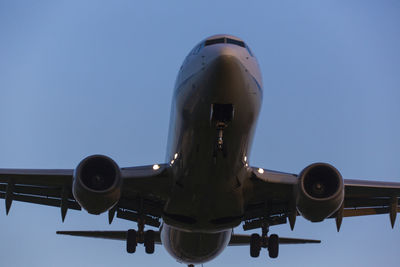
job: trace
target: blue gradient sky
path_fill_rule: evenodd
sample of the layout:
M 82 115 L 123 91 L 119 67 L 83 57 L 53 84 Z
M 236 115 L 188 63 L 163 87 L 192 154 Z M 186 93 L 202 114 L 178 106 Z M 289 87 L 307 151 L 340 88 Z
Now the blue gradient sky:
M 155 1 L 138 5 L 130 1 L 0 1 L 0 168 L 74 168 L 83 157 L 96 153 L 108 154 L 123 167 L 164 161 L 171 98 L 175 77 L 185 56 L 199 40 L 216 33 L 229 33 L 241 37 L 248 43 L 259 60 L 264 82 L 264 101 L 250 160 L 252 165 L 298 173 L 311 162 L 324 161 L 335 165 L 345 177 L 395 181 L 400 181 L 400 3 L 396 1 L 203 1 Z M 157 247 L 155 255 L 147 256 L 141 246 L 135 255 L 127 255 L 124 242 L 55 236 L 55 230 L 127 229 L 136 226 L 130 222 L 117 220 L 109 227 L 106 215 L 92 217 L 84 212 L 68 211 L 65 223 L 61 223 L 60 209 L 14 202 L 9 216 L 5 216 L 4 205 L 0 209 L 0 258 L 2 266 L 135 266 L 179 266 L 162 247 Z M 388 215 L 344 219 L 341 233 L 337 233 L 333 219 L 316 225 L 299 218 L 294 233 L 285 225 L 272 228 L 271 232 L 284 236 L 322 239 L 322 245 L 281 246 L 278 260 L 268 260 L 265 250 L 259 259 L 250 258 L 248 248 L 229 248 L 218 258 L 205 266 L 378 266 L 399 266 L 398 251 L 400 243 L 400 222 L 391 230 Z

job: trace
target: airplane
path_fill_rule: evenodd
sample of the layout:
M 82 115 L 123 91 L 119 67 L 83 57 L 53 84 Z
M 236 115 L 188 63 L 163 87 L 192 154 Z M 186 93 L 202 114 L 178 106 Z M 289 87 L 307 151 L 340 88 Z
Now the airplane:
M 320 240 L 280 237 L 275 234 L 269 234 L 270 227 L 288 223 L 294 229 L 297 215 L 313 222 L 320 222 L 330 218 L 335 219 L 338 232 L 344 217 L 363 216 L 377 214 L 389 214 L 392 229 L 400 208 L 400 183 L 344 179 L 335 167 L 327 163 L 317 162 L 306 167 L 298 174 L 276 171 L 250 165 L 249 157 L 257 121 L 263 99 L 263 86 L 260 69 L 256 57 L 242 39 L 228 34 L 221 34 L 208 37 L 197 44 L 186 57 L 177 76 L 172 102 L 166 159 L 164 164 L 120 168 L 114 160 L 104 155 L 91 155 L 82 160 L 75 169 L 0 169 L 0 197 L 5 199 L 7 215 L 14 200 L 60 208 L 63 222 L 69 209 L 83 210 L 96 215 L 108 212 L 109 224 L 116 217 L 137 223 L 137 228 L 124 231 L 59 231 L 57 234 L 119 240 L 126 242 L 127 253 L 135 253 L 138 244 L 143 244 L 148 255 L 154 253 L 155 244 L 163 245 L 169 254 L 179 262 L 191 266 L 211 261 L 223 252 L 227 246 L 248 246 L 252 257 L 258 257 L 263 248 L 267 249 L 269 257 L 278 258 L 280 244 L 295 244 L 320 243 Z M 244 230 L 260 229 L 261 234 L 254 233 L 250 235 L 234 234 L 232 230 L 242 224 Z M 159 231 L 145 230 L 145 226 L 156 227 Z

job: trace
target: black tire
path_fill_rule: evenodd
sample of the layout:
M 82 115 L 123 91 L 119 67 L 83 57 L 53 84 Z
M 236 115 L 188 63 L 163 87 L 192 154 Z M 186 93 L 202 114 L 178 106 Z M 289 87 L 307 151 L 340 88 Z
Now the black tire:
M 269 257 L 272 258 L 277 258 L 279 253 L 279 239 L 278 235 L 274 234 L 272 234 L 268 239 L 268 247 Z
M 250 238 L 250 256 L 254 258 L 255 258 L 259 257 L 261 248 L 261 238 L 259 234 L 252 234 Z
M 144 240 L 145 252 L 148 254 L 153 254 L 155 249 L 154 232 L 155 231 L 149 230 L 145 232 Z
M 127 232 L 127 238 L 126 247 L 127 253 L 134 253 L 136 251 L 137 243 L 137 234 L 136 230 L 130 229 Z

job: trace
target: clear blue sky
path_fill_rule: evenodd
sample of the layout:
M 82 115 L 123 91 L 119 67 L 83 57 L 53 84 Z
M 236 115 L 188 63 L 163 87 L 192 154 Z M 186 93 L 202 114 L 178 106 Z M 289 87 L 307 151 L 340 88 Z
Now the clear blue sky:
M 164 161 L 171 98 L 176 74 L 185 56 L 199 40 L 216 33 L 229 33 L 241 37 L 248 43 L 259 60 L 264 82 L 264 102 L 250 159 L 252 165 L 298 173 L 311 162 L 324 161 L 335 165 L 345 177 L 395 181 L 400 181 L 400 3 L 396 1 L 198 1 L 148 1 L 144 4 L 135 4 L 131 1 L 0 1 L 0 168 L 74 168 L 83 157 L 96 153 L 108 154 L 123 167 Z M 55 236 L 55 230 L 128 229 L 137 225 L 116 219 L 112 226 L 108 226 L 106 216 L 90 216 L 84 212 L 68 211 L 65 223 L 61 223 L 60 209 L 14 202 L 9 216 L 5 216 L 4 203 L 0 207 L 0 257 L 2 266 L 172 266 L 179 266 L 162 247 L 157 247 L 155 256 L 146 255 L 141 247 L 135 255 L 127 255 L 124 242 Z M 336 233 L 335 223 L 332 219 L 315 225 L 300 218 L 293 233 L 287 225 L 272 228 L 271 232 L 284 236 L 322 239 L 322 245 L 282 246 L 278 260 L 267 259 L 265 250 L 259 259 L 250 258 L 248 248 L 228 248 L 218 259 L 204 266 L 381 266 L 399 266 L 400 220 L 391 230 L 388 215 L 345 219 L 340 233 Z

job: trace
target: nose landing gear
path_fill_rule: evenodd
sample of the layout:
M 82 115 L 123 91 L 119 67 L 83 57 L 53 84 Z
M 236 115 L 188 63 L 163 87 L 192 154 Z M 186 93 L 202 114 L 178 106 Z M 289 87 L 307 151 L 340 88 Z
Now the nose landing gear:
M 218 151 L 222 151 L 224 157 L 228 156 L 227 155 L 227 148 L 226 143 L 224 139 L 224 130 L 228 127 L 228 123 L 232 121 L 234 114 L 234 109 L 232 104 L 212 104 L 211 109 L 211 123 L 214 123 L 217 131 L 216 144 L 215 142 L 213 155 L 216 159 Z
M 217 154 L 220 150 L 221 151 L 225 159 L 227 156 L 227 146 L 225 141 L 224 140 L 224 129 L 228 126 L 224 123 L 219 122 L 216 127 L 217 129 L 217 133 L 216 144 L 214 145 L 214 149 L 213 156 L 216 160 Z
M 228 126 L 223 123 L 218 123 L 217 126 L 218 137 L 217 138 L 217 146 L 219 150 L 222 150 L 223 148 L 224 142 L 223 137 L 224 129 Z

